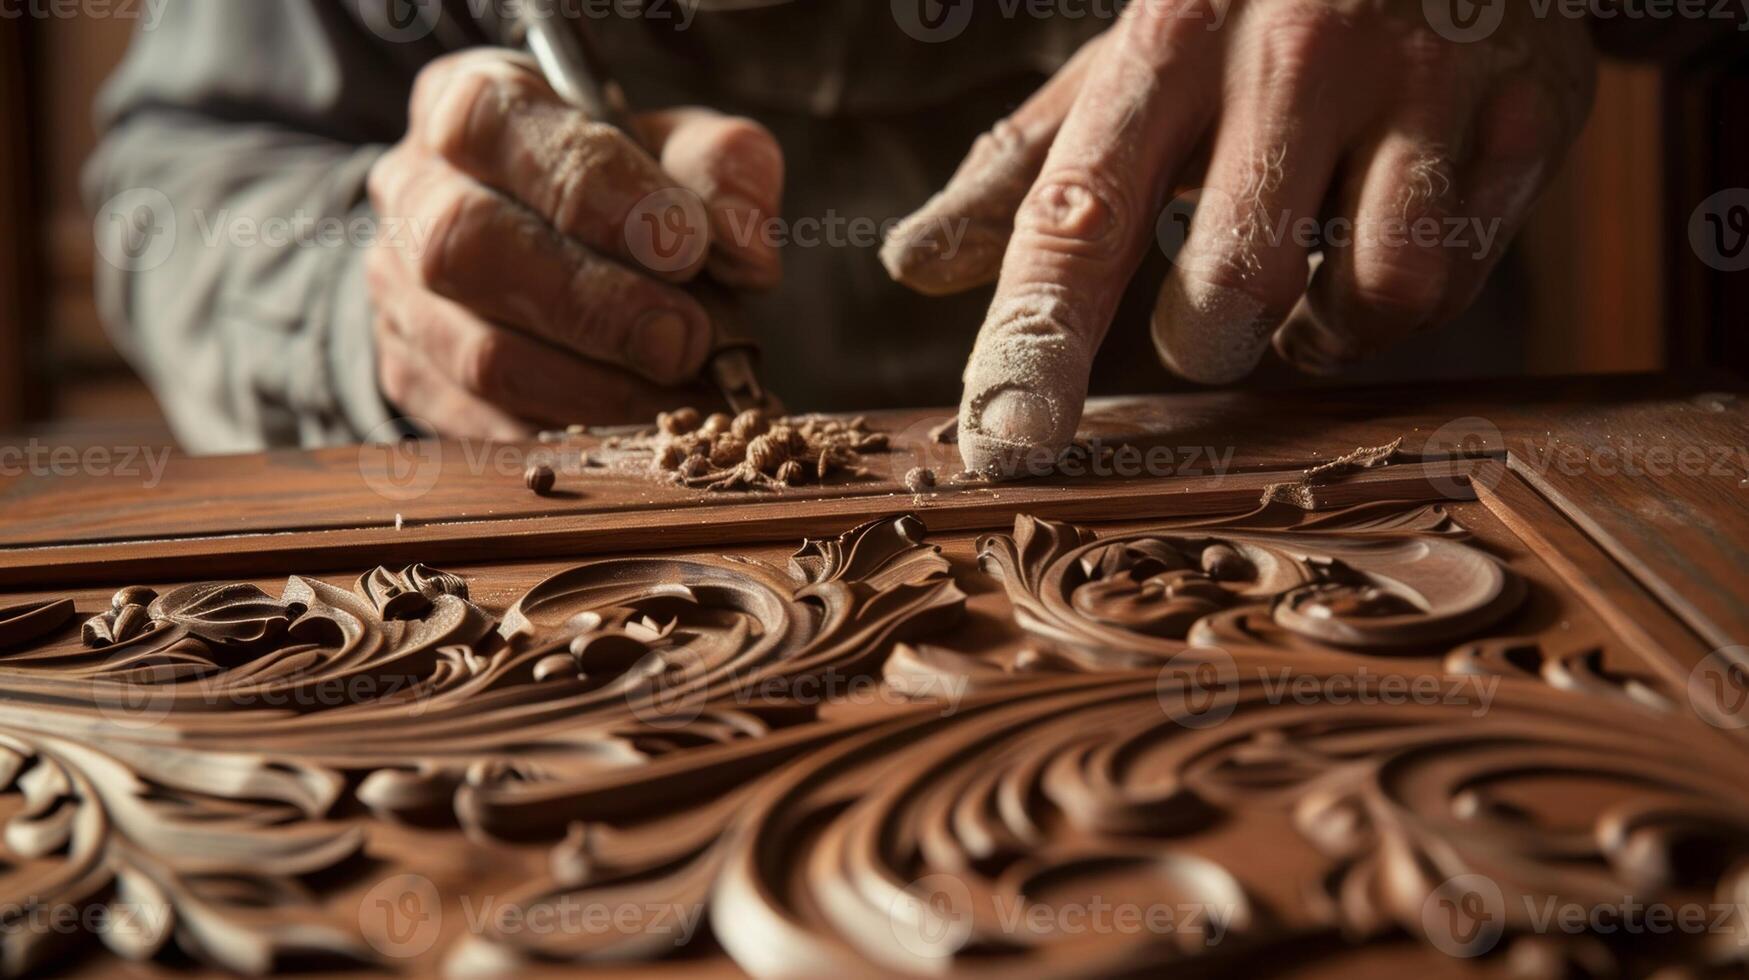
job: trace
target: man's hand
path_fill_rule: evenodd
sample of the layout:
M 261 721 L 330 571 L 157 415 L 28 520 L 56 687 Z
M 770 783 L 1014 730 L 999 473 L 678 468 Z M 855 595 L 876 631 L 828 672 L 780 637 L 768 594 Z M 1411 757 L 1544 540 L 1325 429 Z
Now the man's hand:
M 1505 21 L 1484 40 L 1455 42 L 1432 28 L 1420 0 L 1135 0 L 1112 29 L 1091 43 L 1028 102 L 979 141 L 950 186 L 898 229 L 883 256 L 896 278 L 926 292 L 948 292 L 998 279 L 997 293 L 966 372 L 959 436 L 968 467 L 998 473 L 1017 453 L 1066 447 L 1079 422 L 1094 354 L 1176 188 L 1202 186 L 1202 203 L 1158 300 L 1151 332 L 1166 366 L 1194 381 L 1226 384 L 1251 372 L 1272 338 L 1283 357 L 1309 371 L 1329 371 L 1416 331 L 1449 320 L 1470 304 L 1588 113 L 1596 70 L 1585 23 L 1559 15 L 1536 19 L 1526 5 L 1500 0 Z M 964 220 L 965 247 L 951 255 L 925 230 Z M 1321 247 L 1325 260 L 1307 286 L 1312 247 Z M 1485 5 L 1451 0 L 1471 13 L 1489 14 Z
M 584 117 L 560 99 L 530 60 L 506 51 L 474 51 L 435 61 L 418 77 L 407 137 L 383 157 L 371 175 L 370 194 L 378 216 L 400 218 L 411 241 L 376 245 L 366 263 L 375 309 L 379 380 L 387 399 L 448 435 L 516 439 L 543 423 L 632 421 L 691 399 L 671 387 L 693 383 L 711 351 L 711 327 L 700 305 L 676 286 L 708 266 L 720 282 L 768 288 L 782 275 L 778 254 L 758 235 L 735 239 L 730 230 L 754 228 L 779 209 L 783 177 L 782 154 L 772 136 L 756 123 L 699 109 L 670 110 L 640 117 L 642 143 L 656 149 L 660 163 L 622 133 Z

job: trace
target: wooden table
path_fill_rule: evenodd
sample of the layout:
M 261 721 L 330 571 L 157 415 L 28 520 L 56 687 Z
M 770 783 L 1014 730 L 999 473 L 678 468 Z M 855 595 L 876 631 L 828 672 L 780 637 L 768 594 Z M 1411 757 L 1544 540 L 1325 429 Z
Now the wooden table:
M 872 414 L 896 445 L 867 478 L 772 494 L 703 494 L 630 471 L 565 465 L 600 457 L 594 438 L 531 446 L 441 444 L 157 462 L 110 455 L 0 477 L 0 776 L 7 784 L 0 894 L 4 966 L 22 970 L 65 960 L 80 970 L 293 970 L 331 961 L 411 973 L 541 972 L 577 965 L 641 975 L 1115 974 L 1180 968 L 1306 974 L 1627 971 L 1744 957 L 1749 863 L 1749 404 L 1740 388 L 1709 391 L 1640 377 L 1274 396 L 1220 393 L 1096 403 L 1083 430 L 1103 471 L 908 493 L 901 477 L 918 465 L 951 475 L 958 451 L 928 438 L 947 411 Z M 559 495 L 538 498 L 522 486 L 523 467 L 544 455 L 560 462 Z M 1362 447 L 1358 464 L 1318 469 Z

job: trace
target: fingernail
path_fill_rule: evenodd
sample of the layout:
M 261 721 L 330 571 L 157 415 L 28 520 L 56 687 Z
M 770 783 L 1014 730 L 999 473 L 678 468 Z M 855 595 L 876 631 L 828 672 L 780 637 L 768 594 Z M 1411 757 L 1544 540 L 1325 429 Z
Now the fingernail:
M 996 280 L 1011 232 L 1009 227 L 944 213 L 938 216 L 926 209 L 905 219 L 896 227 L 882 246 L 880 258 L 890 277 L 895 281 L 925 295 L 934 296 L 952 295 Z
M 1053 415 L 1049 403 L 1041 396 L 1028 392 L 1012 389 L 998 393 L 990 400 L 981 414 L 978 429 L 987 436 L 1013 443 L 1033 443 L 1049 437 L 1054 426 Z
M 635 325 L 627 353 L 627 360 L 633 368 L 656 381 L 680 381 L 687 365 L 691 330 L 684 316 L 672 310 L 656 310 L 644 314 Z
M 994 476 L 1012 475 L 1031 462 L 1030 455 L 1040 449 L 1052 450 L 1057 433 L 1056 413 L 1047 399 L 1033 392 L 1011 388 L 995 393 L 960 431 L 961 454 L 968 468 Z
M 1277 340 L 1277 349 L 1287 361 L 1305 373 L 1325 376 L 1338 373 L 1349 358 L 1336 346 L 1328 342 L 1330 340 L 1320 328 L 1303 324 L 1293 324 L 1283 329 Z

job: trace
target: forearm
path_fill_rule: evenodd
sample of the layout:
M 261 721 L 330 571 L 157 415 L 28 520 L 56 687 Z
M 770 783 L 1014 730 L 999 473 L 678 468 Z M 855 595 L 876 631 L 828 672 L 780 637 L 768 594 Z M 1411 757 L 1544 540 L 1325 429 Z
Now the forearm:
M 86 197 L 99 216 L 98 296 L 112 335 L 153 386 L 180 438 L 191 450 L 211 452 L 330 443 L 363 436 L 388 418 L 373 372 L 369 302 L 362 276 L 362 257 L 374 235 L 407 229 L 374 226 L 366 200 L 365 179 L 374 160 L 406 131 L 406 104 L 418 67 L 448 50 L 491 41 L 483 27 L 458 17 L 445 17 L 442 28 L 411 40 L 390 36 L 364 17 L 378 6 L 331 0 L 174 0 L 154 27 L 140 31 L 97 106 L 103 140 L 86 173 Z M 125 240 L 144 203 L 169 213 L 157 216 L 175 245 L 130 255 Z
M 183 443 L 194 452 L 244 451 L 285 444 L 317 445 L 361 436 L 389 417 L 373 381 L 367 296 L 361 279 L 362 244 L 378 231 L 363 201 L 366 174 L 380 149 L 342 143 L 272 126 L 224 124 L 194 115 L 158 110 L 136 114 L 108 134 L 87 172 L 87 195 L 101 217 L 122 194 L 131 212 L 146 204 L 166 242 L 136 242 L 130 253 L 126 220 L 100 220 L 97 283 L 100 305 L 118 345 L 150 382 Z M 164 196 L 138 195 L 139 188 L 155 190 Z

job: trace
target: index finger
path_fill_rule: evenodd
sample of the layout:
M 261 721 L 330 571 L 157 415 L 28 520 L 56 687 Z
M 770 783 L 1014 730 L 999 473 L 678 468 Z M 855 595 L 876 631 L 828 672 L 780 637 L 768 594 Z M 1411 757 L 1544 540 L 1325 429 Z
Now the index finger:
M 1208 60 L 1218 56 L 1205 35 L 1213 14 L 1196 3 L 1138 3 L 1126 9 L 1103 59 L 1093 67 L 1016 218 L 1014 234 L 1004 260 L 995 297 L 968 365 L 960 414 L 961 452 L 972 470 L 1001 475 L 1017 460 L 1040 449 L 1055 452 L 1070 444 L 1080 420 L 1092 359 L 1152 234 L 1151 215 L 1208 122 L 1214 104 Z

